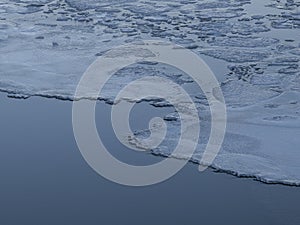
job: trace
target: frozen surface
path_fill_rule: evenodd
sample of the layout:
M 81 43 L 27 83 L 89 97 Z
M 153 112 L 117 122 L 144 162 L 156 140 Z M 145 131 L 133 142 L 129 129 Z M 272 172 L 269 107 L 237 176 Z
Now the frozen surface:
M 241 176 L 251 176 L 266 182 L 300 185 L 300 100 L 300 71 L 299 67 L 300 55 L 300 2 L 296 0 L 197 0 L 149 0 L 143 1 L 131 0 L 2 0 L 0 4 L 0 90 L 8 93 L 10 97 L 26 98 L 34 95 L 72 100 L 77 83 L 85 70 L 96 58 L 114 46 L 144 39 L 161 39 L 177 43 L 209 59 L 211 67 L 219 67 L 220 59 L 227 67 L 219 78 L 222 83 L 222 87 L 228 108 L 229 120 L 227 135 L 221 153 L 215 161 L 213 167 Z M 206 101 L 200 91 L 192 88 L 192 81 L 188 76 L 173 68 L 155 63 L 153 64 L 140 64 L 122 70 L 108 82 L 101 97 L 110 104 L 117 92 L 129 82 L 149 74 L 166 77 L 188 89 L 199 109 L 203 125 L 201 141 L 192 161 L 198 162 L 209 131 L 209 110 Z M 172 151 L 180 126 L 175 113 L 164 118 L 172 129 L 168 137 L 159 148 L 152 151 L 157 154 L 167 155 Z M 153 99 L 150 103 L 158 107 L 165 107 L 170 105 L 162 100 Z M 148 131 L 138 131 L 137 135 L 145 135 Z

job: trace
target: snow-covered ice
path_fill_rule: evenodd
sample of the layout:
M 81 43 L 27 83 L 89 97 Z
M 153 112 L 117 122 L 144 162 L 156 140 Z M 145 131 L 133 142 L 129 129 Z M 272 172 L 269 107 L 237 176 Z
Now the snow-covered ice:
M 300 57 L 300 2 L 296 0 L 147 0 L 84 0 L 2 0 L 0 4 L 0 90 L 8 93 L 10 97 L 25 98 L 32 96 L 52 97 L 73 100 L 75 90 L 80 78 L 89 65 L 98 57 L 113 47 L 126 43 L 137 42 L 144 39 L 154 39 L 170 41 L 190 49 L 204 58 L 210 57 L 212 70 L 222 60 L 227 67 L 223 72 L 223 76 L 219 77 L 228 108 L 228 128 L 224 144 L 220 154 L 214 162 L 213 167 L 236 175 L 254 177 L 259 180 L 267 182 L 300 185 L 300 71 L 299 67 Z M 117 92 L 129 82 L 147 75 L 166 77 L 188 89 L 192 84 L 192 80 L 185 74 L 169 66 L 153 63 L 141 63 L 121 70 L 107 84 L 100 98 L 111 104 Z M 199 162 L 209 131 L 209 109 L 207 103 L 198 89 L 191 88 L 190 93 L 198 107 L 203 127 L 199 147 L 191 160 Z M 165 117 L 171 133 L 160 147 L 151 151 L 156 154 L 169 155 L 180 132 L 180 124 L 175 112 Z M 162 100 L 148 101 L 156 107 L 165 107 L 170 105 Z M 147 131 L 137 131 L 137 135 L 146 135 Z M 138 145 L 131 139 L 132 144 Z

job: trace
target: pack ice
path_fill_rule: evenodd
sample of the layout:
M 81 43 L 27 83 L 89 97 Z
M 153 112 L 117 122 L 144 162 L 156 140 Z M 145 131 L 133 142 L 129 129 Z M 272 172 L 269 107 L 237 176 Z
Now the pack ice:
M 132 0 L 2 0 L 0 4 L 0 90 L 12 97 L 25 98 L 32 96 L 39 96 L 73 100 L 74 93 L 81 76 L 90 64 L 97 58 L 113 47 L 146 39 L 166 40 L 184 46 L 206 59 L 214 71 L 224 65 L 225 69 L 218 75 L 228 108 L 228 128 L 223 146 L 212 167 L 219 170 L 240 176 L 252 177 L 260 181 L 293 185 L 300 185 L 300 71 L 299 67 L 300 55 L 300 16 L 299 12 L 300 2 L 296 0 L 149 0 L 142 1 Z M 191 160 L 199 163 L 210 132 L 209 117 L 209 107 L 201 91 L 193 86 L 193 82 L 187 75 L 169 66 L 153 63 L 140 63 L 122 70 L 109 80 L 100 96 L 102 100 L 112 103 L 117 92 L 129 82 L 149 74 L 153 76 L 162 76 L 170 79 L 188 90 L 199 110 L 202 128 L 198 147 Z M 165 120 L 169 128 L 167 137 L 159 147 L 150 150 L 155 154 L 169 156 L 180 133 L 180 123 L 177 112 L 166 116 Z M 156 107 L 171 107 L 168 103 L 161 99 L 146 100 Z M 149 130 L 136 131 L 136 137 L 147 137 Z M 139 146 L 138 139 L 132 138 L 130 144 Z M 184 158 L 183 154 L 176 157 Z

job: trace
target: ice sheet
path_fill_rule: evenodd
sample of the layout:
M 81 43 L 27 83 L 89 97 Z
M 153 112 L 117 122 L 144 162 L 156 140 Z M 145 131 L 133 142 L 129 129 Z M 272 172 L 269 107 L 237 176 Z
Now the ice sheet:
M 213 167 L 238 175 L 251 176 L 263 181 L 300 185 L 300 152 L 298 139 L 300 130 L 300 71 L 299 67 L 300 55 L 300 34 L 299 11 L 300 3 L 296 0 L 281 1 L 267 0 L 262 1 L 256 0 L 177 0 L 173 1 L 165 0 L 109 0 L 2 0 L 0 4 L 0 90 L 9 93 L 10 97 L 26 98 L 32 96 L 52 97 L 72 100 L 77 83 L 85 70 L 96 58 L 114 46 L 144 39 L 162 39 L 176 43 L 190 49 L 200 55 L 222 60 L 229 66 L 220 79 L 228 109 L 229 118 L 228 133 L 221 153 L 215 161 Z M 109 81 L 101 98 L 110 103 L 118 90 L 131 81 L 147 74 L 163 76 L 171 79 L 180 85 L 187 86 L 192 82 L 188 76 L 173 68 L 157 64 L 138 64 L 137 66 L 124 69 Z M 170 136 L 161 147 L 152 151 L 157 154 L 166 155 L 172 150 L 173 140 L 180 128 L 175 115 L 166 117 L 167 123 L 172 127 Z M 209 109 L 203 96 L 199 90 L 190 93 L 199 108 L 201 116 L 208 114 Z M 204 136 L 194 157 L 194 161 L 198 161 L 205 142 Z M 161 107 L 169 106 L 167 102 L 153 99 L 152 104 Z M 218 61 L 216 60 L 210 65 L 218 67 Z M 203 121 L 209 121 L 209 116 L 203 116 Z M 203 125 L 208 133 L 209 125 Z M 139 135 L 144 135 L 140 130 Z

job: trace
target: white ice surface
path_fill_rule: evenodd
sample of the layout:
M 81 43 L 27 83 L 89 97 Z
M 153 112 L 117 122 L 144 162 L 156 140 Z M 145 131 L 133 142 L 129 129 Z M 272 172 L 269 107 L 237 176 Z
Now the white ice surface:
M 0 90 L 14 97 L 26 98 L 34 95 L 72 100 L 77 83 L 86 69 L 97 57 L 114 46 L 144 39 L 161 39 L 174 42 L 190 49 L 202 56 L 219 59 L 228 64 L 228 69 L 219 77 L 228 107 L 229 124 L 225 141 L 221 153 L 214 162 L 214 167 L 239 175 L 255 177 L 263 181 L 300 185 L 300 71 L 299 67 L 300 55 L 300 25 L 299 0 L 263 0 L 196 0 L 149 0 L 143 1 L 127 0 L 3 0 L 0 3 Z M 109 81 L 101 97 L 108 102 L 112 101 L 117 92 L 129 82 L 145 75 L 158 75 L 169 78 L 175 82 L 184 86 L 192 82 L 187 76 L 172 68 L 156 64 L 141 64 L 121 71 Z M 152 151 L 166 156 L 171 150 L 180 126 L 174 115 L 168 118 L 171 132 L 170 136 L 161 147 Z M 190 94 L 198 105 L 201 116 L 208 113 L 207 103 L 200 92 Z M 193 159 L 197 161 L 201 155 L 209 127 L 204 121 L 204 136 Z M 156 106 L 168 106 L 166 102 L 153 100 L 152 104 Z M 212 60 L 211 68 L 218 67 L 218 60 Z M 203 116 L 202 120 L 209 121 L 209 116 Z

